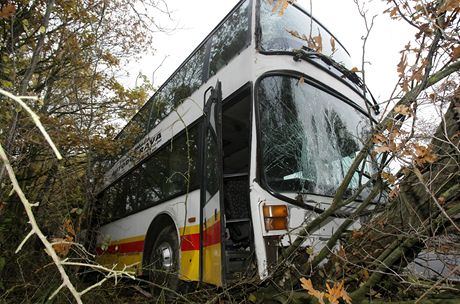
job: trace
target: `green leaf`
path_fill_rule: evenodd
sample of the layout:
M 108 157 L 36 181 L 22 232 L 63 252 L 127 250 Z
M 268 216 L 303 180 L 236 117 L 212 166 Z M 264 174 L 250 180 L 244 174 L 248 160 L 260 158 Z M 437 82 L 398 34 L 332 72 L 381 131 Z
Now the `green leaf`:
M 29 23 L 27 19 L 23 19 L 21 22 L 26 32 L 28 32 Z
M 256 303 L 257 299 L 255 295 L 251 293 L 248 297 L 248 301 L 253 302 L 251 303 Z
M 42 35 L 43 34 L 46 32 L 46 27 L 45 26 L 41 26 L 39 29 L 39 31 Z
M 11 88 L 13 87 L 13 83 L 10 81 L 5 80 L 1 80 L 1 86 L 5 88 Z

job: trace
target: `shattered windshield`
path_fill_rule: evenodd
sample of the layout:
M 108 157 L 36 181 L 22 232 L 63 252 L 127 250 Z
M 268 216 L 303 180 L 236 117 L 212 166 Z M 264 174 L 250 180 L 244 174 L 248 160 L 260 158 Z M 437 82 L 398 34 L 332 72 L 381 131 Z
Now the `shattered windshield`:
M 281 15 L 276 8 L 276 1 L 260 0 L 259 20 L 260 34 L 259 48 L 263 51 L 294 51 L 309 44 L 299 37 L 311 38 L 315 38 L 318 47 L 320 43 L 322 48 L 318 48 L 319 52 L 342 64 L 349 69 L 352 67 L 350 57 L 348 53 L 345 49 L 323 26 L 295 5 L 289 5 Z
M 364 114 L 342 100 L 300 79 L 288 76 L 270 76 L 261 80 L 257 90 L 259 106 L 263 172 L 267 185 L 276 192 L 311 193 L 332 196 L 339 185 L 362 145 L 362 141 L 369 136 L 368 119 Z M 355 189 L 366 182 L 368 178 L 356 172 L 349 186 L 350 190 Z

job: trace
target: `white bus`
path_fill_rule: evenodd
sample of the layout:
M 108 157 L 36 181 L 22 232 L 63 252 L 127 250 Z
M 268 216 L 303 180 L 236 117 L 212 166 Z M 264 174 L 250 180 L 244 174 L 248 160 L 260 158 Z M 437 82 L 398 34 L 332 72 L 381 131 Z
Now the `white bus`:
M 128 266 L 139 274 L 147 275 L 157 283 L 174 285 L 177 278 L 223 286 L 240 277 L 256 275 L 263 279 L 269 275 L 282 247 L 287 246 L 296 236 L 296 229 L 328 208 L 335 191 L 369 131 L 369 109 L 376 111 L 375 103 L 365 97 L 360 78 L 350 71 L 349 54 L 336 38 L 316 20 L 296 5 L 291 5 L 281 14 L 273 9 L 276 2 L 264 0 L 241 0 L 139 111 L 115 139 L 124 147 L 122 153 L 105 175 L 103 186 L 98 196 L 100 226 L 97 244 L 98 262 L 119 268 Z M 304 246 L 316 246 L 327 239 L 343 220 L 344 209 L 306 239 Z M 311 50 L 302 37 L 321 37 L 322 49 Z M 349 186 L 351 191 L 364 182 L 362 176 L 357 175 Z

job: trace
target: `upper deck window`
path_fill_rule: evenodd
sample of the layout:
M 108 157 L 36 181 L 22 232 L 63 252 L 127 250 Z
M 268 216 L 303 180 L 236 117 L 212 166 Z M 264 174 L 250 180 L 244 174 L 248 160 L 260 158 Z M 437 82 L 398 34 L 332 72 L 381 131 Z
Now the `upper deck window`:
M 232 15 L 224 22 L 212 36 L 210 56 L 209 77 L 215 75 L 219 69 L 226 65 L 234 57 L 246 47 L 250 44 L 250 16 L 249 1 L 245 1 L 240 7 L 236 9 Z
M 261 34 L 258 47 L 261 51 L 272 52 L 291 52 L 301 48 L 303 46 L 307 46 L 307 42 L 299 38 L 291 33 L 296 32 L 299 36 L 314 37 L 321 36 L 322 48 L 321 53 L 332 58 L 337 62 L 343 64 L 346 68 L 351 68 L 350 57 L 348 53 L 345 49 L 324 27 L 308 14 L 295 5 L 290 5 L 281 16 L 278 12 L 272 12 L 276 1 L 260 0 L 259 23 Z M 335 51 L 332 50 L 332 43 L 335 47 Z M 335 42 L 331 43 L 332 39 Z

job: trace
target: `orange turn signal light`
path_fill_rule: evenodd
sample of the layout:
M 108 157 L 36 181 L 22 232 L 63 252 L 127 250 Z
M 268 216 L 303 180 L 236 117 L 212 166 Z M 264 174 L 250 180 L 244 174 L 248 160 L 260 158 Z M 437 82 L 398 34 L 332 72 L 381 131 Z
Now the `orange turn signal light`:
M 287 219 L 288 215 L 287 205 L 263 205 L 263 213 L 264 217 L 265 227 L 267 231 L 274 230 L 288 230 L 288 223 Z
M 264 219 L 265 223 L 265 227 L 267 231 L 274 230 L 286 230 L 288 229 L 287 218 L 266 218 Z
M 287 206 L 285 205 L 264 205 L 263 208 L 263 212 L 264 218 L 274 218 L 287 217 L 288 215 Z

